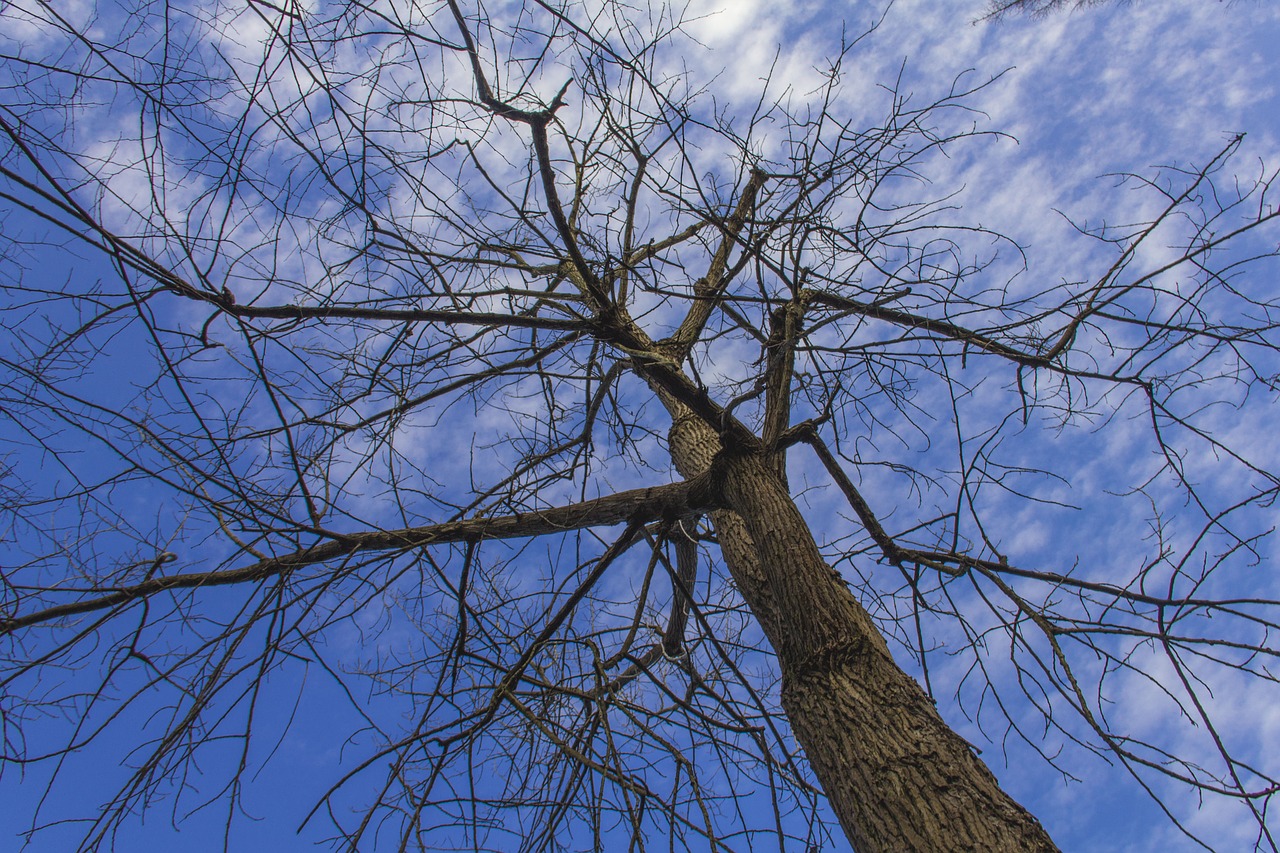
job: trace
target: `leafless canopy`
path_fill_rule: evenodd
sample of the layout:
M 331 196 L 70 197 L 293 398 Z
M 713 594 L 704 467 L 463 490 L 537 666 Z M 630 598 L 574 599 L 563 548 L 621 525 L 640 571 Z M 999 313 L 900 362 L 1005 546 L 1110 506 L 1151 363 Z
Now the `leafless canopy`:
M 1145 198 L 1141 221 L 1079 225 L 1086 274 L 1029 267 L 1016 243 L 966 223 L 960 200 L 926 180 L 937 154 L 985 143 L 967 100 L 984 82 L 962 78 L 927 103 L 889 88 L 847 113 L 839 54 L 811 89 L 788 89 L 763 69 L 754 100 L 726 105 L 706 92 L 681 15 L 657 4 L 518 2 L 143 4 L 75 17 L 59 4 L 12 0 L 0 15 L 12 33 L 0 72 L 2 252 L 0 669 L 1 784 L 24 784 L 31 836 L 105 848 L 154 810 L 166 821 L 219 819 L 230 847 L 247 815 L 357 848 L 570 849 L 650 845 L 801 849 L 839 832 L 779 703 L 777 660 L 722 557 L 719 483 L 676 451 L 681 423 L 769 461 L 808 518 L 822 552 L 954 725 L 970 720 L 1006 749 L 1039 752 L 1050 780 L 1087 750 L 1127 767 L 1181 821 L 1186 815 L 1170 781 L 1242 805 L 1265 849 L 1277 771 L 1217 720 L 1226 695 L 1275 698 L 1277 604 L 1269 537 L 1280 459 L 1251 438 L 1272 419 L 1278 388 L 1275 205 L 1270 172 L 1239 176 L 1232 139 L 1212 161 L 1124 179 Z M 314 809 L 263 815 L 258 790 L 283 764 Z M 1036 550 L 1027 529 L 1050 529 L 1051 550 Z M 1096 477 L 1101 457 L 1113 458 L 1114 482 Z

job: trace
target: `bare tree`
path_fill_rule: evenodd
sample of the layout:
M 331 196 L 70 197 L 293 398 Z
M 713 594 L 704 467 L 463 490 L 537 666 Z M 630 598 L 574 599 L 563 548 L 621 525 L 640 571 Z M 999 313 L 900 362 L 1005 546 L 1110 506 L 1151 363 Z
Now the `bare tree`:
M 938 713 L 967 713 L 1056 763 L 1054 743 L 1073 744 L 1123 764 L 1157 797 L 1168 779 L 1247 805 L 1263 848 L 1276 849 L 1265 816 L 1277 779 L 1215 725 L 1210 693 L 1225 675 L 1272 691 L 1277 602 L 1257 576 L 1280 478 L 1226 421 L 1263 417 L 1276 394 L 1276 305 L 1266 278 L 1246 274 L 1276 258 L 1270 173 L 1247 182 L 1226 170 L 1238 138 L 1206 165 L 1128 179 L 1153 201 L 1143 222 L 1079 230 L 1110 258 L 1088 279 L 1029 280 L 1017 244 L 966 223 L 950 196 L 931 197 L 924 177 L 933 157 L 980 138 L 964 78 L 929 104 L 888 89 L 881 119 L 857 123 L 840 112 L 841 54 L 805 96 L 765 79 L 759 99 L 733 111 L 703 95 L 679 14 L 664 6 L 448 3 L 146 7 L 123 21 L 17 0 L 2 15 L 31 37 L 4 61 L 0 195 L 6 202 L 4 382 L 3 757 L 6 783 L 25 772 L 50 781 L 29 822 L 34 840 L 73 830 L 82 848 L 106 847 L 138 815 L 223 810 L 227 845 L 253 800 L 246 792 L 303 720 L 352 719 L 329 788 L 305 822 L 342 848 L 552 849 L 705 844 L 712 849 L 819 846 L 831 838 L 827 804 L 857 850 L 1054 850 L 1052 841 Z M 1029 564 L 1001 544 L 1017 510 L 1055 515 L 1071 464 L 1037 441 L 1063 431 L 1157 455 L 1127 496 L 1147 507 L 1143 562 Z M 1114 710 L 1137 681 L 1194 723 L 1210 759 L 1172 732 L 1139 730 Z M 68 801 L 84 757 L 121 771 L 106 777 L 101 809 Z M 941 643 L 960 686 L 935 692 Z M 823 486 L 844 508 L 809 499 Z

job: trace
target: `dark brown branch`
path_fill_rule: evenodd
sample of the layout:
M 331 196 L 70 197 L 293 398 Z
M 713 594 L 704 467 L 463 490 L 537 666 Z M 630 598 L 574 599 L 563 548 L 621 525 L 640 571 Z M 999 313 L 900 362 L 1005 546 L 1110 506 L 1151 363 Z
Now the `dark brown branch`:
M 359 319 L 408 323 L 413 322 L 425 322 L 452 325 L 533 328 L 548 330 L 574 331 L 586 329 L 584 321 L 567 318 L 548 318 L 526 315 L 430 309 L 386 309 L 338 305 L 328 306 L 261 306 L 229 304 L 225 299 L 201 296 L 204 300 L 217 305 L 226 313 L 245 319 Z
M 693 305 L 675 333 L 663 343 L 664 349 L 672 353 L 676 361 L 682 360 L 699 338 L 731 278 L 727 274 L 729 257 L 733 247 L 737 245 L 748 216 L 754 209 L 757 196 L 767 177 L 766 172 L 753 168 L 732 215 L 723 224 L 721 241 L 705 275 L 695 283 Z
M 538 651 L 551 639 L 604 574 L 610 565 L 628 549 L 644 529 L 644 520 L 634 516 L 623 533 L 597 561 L 595 567 L 553 617 L 549 619 L 538 636 L 524 651 L 516 663 L 506 671 L 494 693 L 490 708 L 490 715 L 515 686 Z
M 762 438 L 780 477 L 786 482 L 785 445 L 780 441 L 790 425 L 795 361 L 795 350 L 803 322 L 804 304 L 799 300 L 793 300 L 772 312 L 770 333 L 765 346 L 765 408 Z
M 684 654 L 684 640 L 688 616 L 693 603 L 692 592 L 697 577 L 698 557 L 697 542 L 685 527 L 686 523 L 692 524 L 694 519 L 686 519 L 672 526 L 670 539 L 673 543 L 676 557 L 676 569 L 671 578 L 672 586 L 672 600 L 668 624 L 662 638 L 662 649 L 665 655 L 674 659 Z
M 828 447 L 811 428 L 798 437 L 811 446 L 830 475 L 842 492 L 864 528 L 879 548 L 887 561 L 895 565 L 900 563 L 905 553 L 886 532 L 881 524 Z
M 580 277 L 585 296 L 593 303 L 592 307 L 598 311 L 606 310 L 611 302 L 600 282 L 588 265 L 566 216 L 555 185 L 555 170 L 551 159 L 547 129 L 558 109 L 562 106 L 570 81 L 566 82 L 548 106 L 537 110 L 520 109 L 501 99 L 495 94 L 484 72 L 475 43 L 456 0 L 449 0 L 449 5 L 464 43 L 481 103 L 496 115 L 514 122 L 527 125 L 530 129 L 540 177 L 549 213 L 571 262 Z
M 944 320 L 933 319 L 916 314 L 887 307 L 880 303 L 855 300 L 824 291 L 806 291 L 807 298 L 813 304 L 821 305 L 891 323 L 909 329 L 919 329 L 966 344 L 982 351 L 1001 356 L 1023 366 L 1051 368 L 1053 364 L 1048 358 L 1034 353 L 1028 353 L 995 340 L 989 337 Z
M 95 597 L 54 606 L 0 622 L 0 635 L 36 624 L 111 607 L 172 590 L 256 582 L 291 573 L 300 568 L 364 552 L 401 551 L 450 543 L 532 537 L 591 527 L 611 526 L 627 521 L 681 518 L 706 512 L 716 506 L 708 475 L 687 481 L 627 491 L 576 504 L 494 518 L 474 518 L 410 528 L 349 534 L 334 534 L 333 540 L 288 554 L 264 559 L 239 569 L 182 574 L 153 578 L 130 586 L 101 590 L 62 590 L 89 594 Z
M 810 445 L 842 492 L 861 523 L 888 563 L 896 566 L 906 563 L 913 563 L 954 576 L 964 575 L 969 570 L 1007 575 L 1106 595 L 1122 600 L 1159 607 L 1178 606 L 1211 609 L 1222 609 L 1240 606 L 1274 604 L 1267 599 L 1199 599 L 1152 595 L 1123 588 L 1113 584 L 1089 581 L 1054 572 L 1018 568 L 1004 561 L 987 560 L 969 555 L 902 547 L 889 535 L 824 442 L 810 429 L 798 433 L 798 439 Z

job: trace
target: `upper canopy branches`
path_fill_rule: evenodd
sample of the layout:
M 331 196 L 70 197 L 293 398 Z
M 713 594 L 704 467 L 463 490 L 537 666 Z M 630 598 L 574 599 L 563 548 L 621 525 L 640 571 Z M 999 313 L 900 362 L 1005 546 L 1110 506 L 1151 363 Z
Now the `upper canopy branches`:
M 1171 777 L 1246 804 L 1263 826 L 1276 772 L 1213 725 L 1238 679 L 1273 687 L 1277 597 L 1264 578 L 1280 460 L 1262 440 L 1278 388 L 1274 171 L 1238 175 L 1241 137 L 1199 163 L 1126 176 L 1105 220 L 1072 224 L 1074 243 L 1036 218 L 1032 248 L 985 225 L 974 197 L 1018 194 L 1019 216 L 1042 208 L 1033 188 L 970 185 L 959 168 L 997 139 L 978 109 L 998 80 L 976 77 L 871 87 L 859 62 L 869 43 L 844 39 L 821 66 L 776 60 L 716 78 L 691 11 L 617 3 L 163 4 L 95 13 L 17 0 L 0 11 L 0 275 L 6 318 L 0 344 L 0 501 L 11 558 L 0 567 L 5 761 L 111 753 L 115 727 L 145 730 L 148 744 L 85 839 L 101 841 L 208 754 L 238 742 L 237 780 L 261 758 L 253 728 L 279 673 L 326 671 L 325 706 L 352 710 L 351 761 L 324 791 L 338 833 L 354 844 L 388 827 L 408 847 L 439 825 L 479 848 L 506 808 L 531 847 L 608 831 L 726 845 L 771 834 L 780 846 L 822 843 L 822 804 L 778 708 L 772 664 L 704 513 L 721 507 L 713 487 L 679 475 L 672 434 L 697 427 L 706 464 L 718 451 L 763 458 L 903 660 L 909 655 L 939 700 L 954 696 L 989 729 L 1058 763 L 1058 747 L 1077 743 L 1131 767 L 1162 797 Z M 1140 688 L 1159 726 L 1117 714 L 1111 703 Z M 735 799 L 750 786 L 771 804 Z M 88 720 L 73 732 L 48 720 Z

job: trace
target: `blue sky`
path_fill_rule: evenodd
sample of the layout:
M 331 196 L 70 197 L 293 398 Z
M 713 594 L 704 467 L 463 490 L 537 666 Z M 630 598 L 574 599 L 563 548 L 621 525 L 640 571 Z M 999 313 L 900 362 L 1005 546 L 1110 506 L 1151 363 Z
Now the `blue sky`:
M 201 335 L 202 310 L 160 296 L 141 311 L 109 313 L 64 346 L 53 342 L 141 280 L 13 202 L 34 197 L 6 181 L 0 278 L 5 287 L 5 488 L 29 509 L 5 516 L 6 579 L 18 585 L 151 561 L 164 550 L 182 570 L 230 569 L 293 540 L 253 534 L 254 526 L 321 516 L 327 529 L 409 526 L 445 518 L 522 457 L 547 399 L 575 401 L 561 413 L 567 431 L 582 418 L 582 388 L 513 384 L 423 407 L 378 439 L 351 429 L 317 455 L 330 465 L 325 478 L 282 464 L 325 441 L 320 428 L 276 429 L 297 417 L 361 419 L 424 387 L 399 359 L 399 328 L 313 329 L 280 347 L 218 324 L 211 349 L 183 349 Z M 833 111 L 857 124 L 877 121 L 895 92 L 913 106 L 976 88 L 940 126 L 989 132 L 921 160 L 922 181 L 905 180 L 884 190 L 896 202 L 955 196 L 934 221 L 983 228 L 961 242 L 991 284 L 1012 297 L 1097 278 L 1115 259 L 1113 247 L 1080 232 L 1149 220 L 1160 197 L 1122 174 L 1176 175 L 1209 162 L 1243 132 L 1219 185 L 1224 197 L 1280 166 L 1280 11 L 1269 3 L 1137 2 L 1038 19 L 976 24 L 982 0 L 846 3 L 698 0 L 684 11 L 687 36 L 655 66 L 700 88 L 700 117 L 731 117 L 740 133 L 762 89 L 795 109 L 813 99 L 841 42 L 880 22 L 844 59 Z M 421 116 L 412 100 L 445 79 L 465 89 L 465 67 L 442 60 L 419 64 L 398 40 L 366 32 L 323 57 L 353 80 L 342 102 L 317 98 L 303 60 L 271 46 L 280 11 L 265 4 L 178 6 L 129 17 L 125 6 L 15 4 L 0 12 L 0 100 L 8 123 L 59 136 L 68 151 L 53 169 L 81 180 L 104 220 L 159 260 L 244 302 L 305 304 L 314 299 L 405 299 L 426 269 L 410 252 L 362 254 L 366 231 L 353 197 L 419 232 L 424 242 L 467 245 L 467 222 L 440 227 L 431 211 L 499 209 L 499 199 L 484 187 L 450 185 L 466 159 L 364 156 L 342 129 L 367 120 L 370 140 L 398 151 Z M 1266 487 L 1280 463 L 1271 435 L 1276 391 L 1213 378 L 1222 365 L 1186 362 L 1207 379 L 1170 397 L 1206 435 L 1172 429 L 1168 440 L 1207 508 L 1197 508 L 1154 453 L 1142 401 L 1119 391 L 1091 399 L 1066 423 L 1055 419 L 1052 381 L 1030 388 L 1047 402 L 1023 423 L 1009 407 L 1012 369 L 976 361 L 947 376 L 923 377 L 899 409 L 878 395 L 845 450 L 857 458 L 859 483 L 895 530 L 966 504 L 1010 562 L 1118 584 L 1163 552 L 1159 577 L 1185 595 L 1225 544 L 1196 538 L 1206 516 Z M 317 576 L 299 602 L 277 609 L 269 591 L 202 590 L 197 598 L 156 602 L 156 614 L 188 619 L 184 631 L 145 633 L 149 654 L 179 656 L 208 643 L 240 667 L 204 722 L 221 740 L 154 793 L 155 808 L 120 825 L 113 849 L 303 849 L 327 836 L 325 815 L 292 834 L 327 787 L 368 757 L 379 738 L 442 715 L 325 669 L 405 662 L 399 687 L 426 693 L 447 673 L 409 665 L 424 648 L 448 648 L 447 589 L 462 582 L 460 550 L 434 568 L 394 558 L 331 586 Z M 1064 850 L 1203 850 L 1170 824 L 1127 771 L 1071 743 L 1090 736 L 1078 720 L 1048 732 L 1031 702 L 1002 711 L 973 668 L 980 661 L 1004 697 L 1023 698 L 999 631 L 978 642 L 941 620 L 927 624 L 929 677 L 946 719 L 976 745 L 1008 790 L 1040 818 Z M 121 703 L 152 671 L 126 652 L 144 617 L 129 610 L 45 674 L 5 680 L 6 749 L 34 754 L 80 727 L 104 726 L 94 744 L 58 762 L 0 767 L 0 838 L 13 839 L 33 824 L 93 814 L 186 701 L 176 683 L 161 684 L 140 703 Z M 166 78 L 167 91 L 192 100 L 160 120 L 136 95 L 86 87 L 86 102 L 66 112 L 29 106 L 66 82 L 15 68 L 14 56 L 80 61 L 43 15 L 55 14 L 101 38 L 119 30 L 152 51 L 124 72 L 146 78 L 153 63 L 217 57 L 222 84 Z M 1107 667 L 1081 647 L 1069 652 L 1110 725 L 1210 765 L 1216 758 L 1205 728 L 1176 710 L 1177 673 L 1146 644 L 1106 646 L 1152 677 Z M 866 538 L 811 453 L 793 450 L 791 484 L 834 565 L 858 588 L 915 674 L 910 597 L 869 552 Z M 600 438 L 589 476 L 552 482 L 538 492 L 546 506 L 673 478 L 663 461 L 661 420 L 637 383 L 619 392 L 649 434 Z M 1280 737 L 1275 684 L 1210 664 L 1198 692 L 1235 754 L 1275 774 Z M 610 540 L 602 535 L 487 549 L 485 588 L 525 596 L 568 582 L 565 567 L 587 566 Z M 1232 513 L 1233 530 L 1251 543 L 1198 583 L 1196 594 L 1280 599 L 1274 543 L 1269 502 Z M 1244 808 L 1226 797 L 1197 798 L 1144 776 L 1184 825 L 1216 850 L 1270 849 Z M 689 180 L 721 188 L 742 166 L 734 147 L 706 132 L 686 151 Z M 633 553 L 606 580 L 592 606 L 606 625 L 622 620 L 648 566 Z M 456 137 L 481 151 L 500 184 L 523 169 L 515 133 L 472 125 Z M 756 355 L 751 343 L 726 336 L 700 356 L 705 377 L 727 390 Z M 956 491 L 956 472 L 985 441 L 1008 469 L 987 475 L 980 495 Z M 668 735 L 714 766 L 707 778 L 759 773 L 673 728 Z M 445 336 L 418 329 L 411 342 L 436 355 L 444 378 L 468 369 Z M 705 586 L 703 607 L 726 630 L 734 621 L 720 569 Z M 1160 268 L 1183 222 L 1134 254 L 1133 270 Z M 40 632 L 4 647 L 5 677 L 50 641 Z M 336 798 L 337 820 L 381 782 L 368 771 Z M 752 135 L 753 154 L 778 159 L 786 139 L 766 122 Z M 132 141 L 155 120 L 186 124 L 160 148 Z M 509 769 L 546 756 L 530 748 L 471 757 Z M 52 827 L 30 849 L 60 849 L 85 831 L 75 824 Z M 934 589 L 986 628 L 976 591 Z M 1238 286 L 1265 299 L 1277 266 L 1255 265 Z M 243 105 L 246 90 L 288 111 L 276 126 Z M 1276 249 L 1275 228 L 1242 241 L 1229 258 Z M 1118 326 L 1114 340 L 1093 339 L 1085 357 L 1101 362 L 1128 342 Z M 224 787 L 243 756 L 249 765 L 239 810 Z M 530 604 L 494 618 L 494 631 L 540 618 Z M 315 151 L 342 151 L 328 183 L 315 179 Z M 529 341 L 524 332 L 473 349 L 494 358 Z M 218 633 L 249 608 L 266 614 L 237 638 Z M 290 656 L 258 657 L 277 633 L 293 630 Z M 535 90 L 555 89 L 564 71 L 551 62 L 532 77 Z M 227 456 L 191 416 L 195 411 L 226 432 Z M 758 792 L 718 807 L 750 813 L 765 806 Z M 0 164 L 32 178 L 6 138 Z M 221 157 L 249 164 L 238 180 L 217 172 Z M 458 774 L 440 783 L 463 803 L 472 795 Z M 1176 275 L 1158 281 L 1159 299 L 1180 299 Z M 160 340 L 186 357 L 177 368 L 157 358 Z M 655 206 L 650 233 L 679 217 Z M 230 522 L 209 506 L 255 508 Z M 367 849 L 394 849 L 393 836 L 371 834 Z M 40 705 L 61 690 L 81 694 L 65 705 Z M 1275 356 L 1258 355 L 1259 372 L 1280 374 Z M 503 310 L 497 297 L 476 297 L 474 310 Z M 350 407 L 328 408 L 342 392 L 363 395 Z M 768 677 L 768 661 L 746 652 L 743 661 Z M 514 834 L 489 838 L 495 849 L 515 849 Z M 36 292 L 79 297 L 37 306 Z M 415 500 L 390 501 L 393 483 Z M 187 244 L 155 236 L 170 226 Z M 940 472 L 933 485 L 908 472 Z M 1210 306 L 1242 310 L 1229 296 Z M 1028 581 L 1026 595 L 1054 596 Z M 655 297 L 653 324 L 667 320 Z M 489 5 L 495 22 L 512 9 Z

